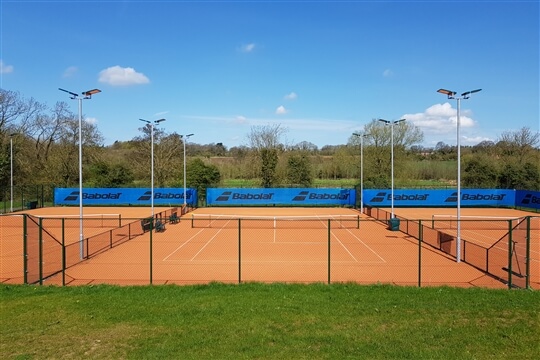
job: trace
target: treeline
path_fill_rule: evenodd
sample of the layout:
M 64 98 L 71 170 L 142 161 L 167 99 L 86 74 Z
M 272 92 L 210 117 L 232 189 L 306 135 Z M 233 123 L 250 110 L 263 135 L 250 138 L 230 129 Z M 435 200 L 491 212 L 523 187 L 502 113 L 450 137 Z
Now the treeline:
M 221 143 L 201 144 L 190 142 L 184 147 L 182 136 L 176 133 L 168 133 L 158 127 L 154 127 L 154 186 L 159 187 L 183 187 L 186 175 L 186 186 L 203 190 L 209 186 L 221 186 L 232 179 L 245 180 L 262 187 L 296 186 L 311 187 L 316 180 L 363 179 L 364 188 L 389 188 L 391 183 L 391 133 L 389 128 L 376 120 L 365 126 L 362 133 L 352 134 L 346 144 L 319 148 L 306 140 L 297 144 L 284 144 L 282 139 L 287 130 L 279 125 L 254 126 L 246 136 L 246 145 L 228 148 Z M 0 187 L 8 188 L 12 179 L 15 185 L 52 184 L 63 187 L 77 187 L 79 179 L 79 135 L 78 116 L 71 112 L 67 103 L 59 101 L 52 109 L 31 98 L 26 99 L 16 92 L 0 90 Z M 485 141 L 474 146 L 461 146 L 462 185 L 466 187 L 540 190 L 540 134 L 528 128 L 523 128 L 517 131 L 505 132 L 495 142 Z M 117 142 L 109 146 L 103 145 L 103 137 L 95 124 L 82 121 L 83 179 L 85 187 L 149 187 L 151 178 L 151 124 L 140 127 L 140 135 L 128 141 Z M 394 181 L 396 187 L 409 187 L 429 184 L 454 186 L 457 176 L 457 148 L 440 142 L 434 149 L 419 146 L 424 138 L 421 130 L 410 123 L 403 122 L 394 126 Z

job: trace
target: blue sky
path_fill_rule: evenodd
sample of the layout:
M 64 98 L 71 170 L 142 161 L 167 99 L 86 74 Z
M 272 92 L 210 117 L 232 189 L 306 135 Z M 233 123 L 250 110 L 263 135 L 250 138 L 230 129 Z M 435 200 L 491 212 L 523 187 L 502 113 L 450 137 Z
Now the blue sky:
M 308 141 L 320 146 L 345 144 L 352 133 L 361 130 L 372 118 L 396 119 L 405 118 L 421 128 L 425 137 L 424 146 L 434 146 L 439 142 L 456 145 L 456 102 L 436 92 L 440 88 L 461 92 L 480 88 L 484 90 L 461 103 L 461 145 L 473 145 L 485 140 L 495 140 L 504 132 L 528 128 L 539 132 L 539 1 L 159 1 L 58 1 L 0 0 L 0 87 L 52 106 L 59 101 L 66 101 L 77 115 L 77 102 L 58 90 L 62 88 L 79 93 L 96 87 L 103 92 L 82 102 L 85 119 L 96 123 L 108 146 L 116 140 L 126 141 L 141 135 L 139 118 L 151 120 L 165 118 L 161 126 L 167 133 L 196 134 L 189 140 L 200 144 L 221 143 L 228 147 L 248 144 L 247 137 L 252 127 L 278 124 L 287 130 L 283 140 L 290 144 Z

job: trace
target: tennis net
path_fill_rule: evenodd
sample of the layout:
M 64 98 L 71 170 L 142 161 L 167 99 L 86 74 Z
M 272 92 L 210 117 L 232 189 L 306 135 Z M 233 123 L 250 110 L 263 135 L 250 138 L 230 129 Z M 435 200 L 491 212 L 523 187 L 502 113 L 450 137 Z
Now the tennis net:
M 338 228 L 349 229 L 358 229 L 360 225 L 360 216 L 355 214 L 335 215 L 292 216 L 267 216 L 235 215 L 201 214 L 192 214 L 191 221 L 192 228 L 241 228 L 264 229 L 315 229 L 320 228 L 325 229 L 329 228 L 334 229 Z
M 492 230 L 509 230 L 520 224 L 523 218 L 517 217 L 491 216 L 460 215 L 460 218 L 456 215 L 434 214 L 432 217 L 432 229 L 457 229 L 459 223 L 461 229 Z
M 80 226 L 81 219 L 84 227 L 93 228 L 116 228 L 122 226 L 122 219 L 121 214 L 83 214 L 83 216 L 69 214 L 71 215 L 49 215 L 35 216 L 40 219 L 41 219 L 42 223 L 45 228 L 75 228 Z

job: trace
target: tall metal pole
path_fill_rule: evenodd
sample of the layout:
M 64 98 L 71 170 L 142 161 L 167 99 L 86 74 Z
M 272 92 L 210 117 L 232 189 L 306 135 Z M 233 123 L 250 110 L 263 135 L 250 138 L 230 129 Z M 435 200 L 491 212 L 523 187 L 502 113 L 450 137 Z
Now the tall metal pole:
M 405 121 L 405 119 L 401 119 L 393 121 L 390 121 L 382 119 L 377 119 L 380 121 L 386 124 L 391 126 L 391 219 L 395 218 L 394 217 L 394 134 L 393 129 L 395 124 Z
M 394 217 L 394 147 L 393 142 L 394 138 L 393 133 L 394 123 L 392 120 L 391 125 L 391 219 L 395 218 Z
M 456 98 L 457 104 L 457 112 L 456 123 L 457 131 L 456 129 L 457 143 L 457 214 L 457 218 L 456 241 L 456 261 L 459 263 L 461 260 L 461 225 L 460 221 L 461 217 L 461 157 L 460 134 L 460 106 L 461 98 Z
M 460 263 L 461 259 L 461 222 L 460 224 L 461 216 L 461 158 L 460 135 L 460 106 L 461 99 L 468 99 L 471 94 L 481 91 L 483 89 L 478 89 L 462 93 L 460 97 L 455 96 L 457 92 L 444 89 L 440 89 L 436 91 L 438 92 L 447 95 L 448 99 L 456 99 L 457 103 L 457 108 L 456 123 L 457 131 L 456 129 L 457 139 L 457 217 L 456 240 L 456 262 Z
M 183 202 L 184 208 L 185 208 L 187 204 L 186 197 L 187 193 L 186 186 L 186 144 L 187 138 L 186 136 L 183 140 L 183 184 L 184 188 L 183 197 Z
M 361 198 L 361 204 L 360 202 L 361 208 L 361 213 L 363 213 L 364 202 L 363 201 L 363 138 L 365 137 L 365 133 L 360 136 L 361 146 L 361 167 L 360 180 L 361 190 L 360 194 Z
M 85 97 L 79 97 L 79 94 L 63 89 L 59 88 L 59 90 L 67 93 L 71 95 L 71 99 L 75 99 L 78 100 L 78 125 L 79 129 L 78 133 L 79 151 L 79 217 L 79 230 L 80 234 L 79 238 L 80 242 L 80 258 L 83 259 L 84 257 L 84 241 L 83 218 L 83 184 L 82 161 L 82 141 L 83 143 L 82 134 L 82 100 L 87 99 L 91 99 L 91 96 L 102 91 L 98 89 L 94 89 L 80 93 Z
M 82 98 L 78 97 L 77 100 L 78 100 L 79 124 L 79 131 L 78 135 L 79 139 L 79 213 L 80 217 L 79 226 L 80 234 L 79 238 L 80 242 L 80 256 L 82 260 L 84 257 L 84 242 L 83 219 L 83 186 L 82 163 L 82 102 Z
M 187 205 L 187 197 L 186 199 L 187 193 L 187 188 L 186 179 L 187 181 L 186 172 L 186 143 L 188 138 L 194 135 L 195 134 L 189 134 L 185 135 L 180 135 L 183 140 L 183 182 L 184 186 L 183 203 L 184 207 L 188 206 Z
M 152 218 L 154 218 L 154 124 L 150 124 L 151 128 L 151 210 Z
M 155 125 L 159 124 L 161 122 L 166 120 L 162 119 L 151 121 L 143 119 L 138 119 L 141 121 L 145 122 L 150 125 L 151 135 L 151 214 L 153 219 L 154 217 L 154 129 Z
M 11 134 L 10 137 L 10 212 L 13 212 L 13 163 L 13 136 L 16 134 Z
M 367 134 L 353 133 L 353 135 L 359 137 L 360 139 L 360 203 L 361 213 L 363 213 L 364 202 L 363 201 L 363 138 L 367 136 Z

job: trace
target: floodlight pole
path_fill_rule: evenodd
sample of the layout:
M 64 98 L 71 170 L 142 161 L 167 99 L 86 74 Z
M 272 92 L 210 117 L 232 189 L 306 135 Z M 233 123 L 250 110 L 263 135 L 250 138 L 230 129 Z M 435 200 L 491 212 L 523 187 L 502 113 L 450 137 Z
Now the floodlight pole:
M 189 138 L 190 137 L 194 135 L 195 134 L 189 134 L 185 135 L 180 135 L 180 136 L 183 140 L 183 183 L 184 187 L 183 202 L 184 207 L 186 207 L 187 203 L 186 194 L 187 194 L 186 185 L 186 143 Z
M 361 186 L 360 195 L 360 201 L 361 213 L 363 213 L 364 202 L 363 201 L 363 139 L 368 135 L 366 134 L 354 133 L 352 134 L 360 138 L 360 188 Z
M 393 121 L 386 120 L 382 119 L 378 119 L 379 121 L 384 123 L 386 124 L 390 124 L 391 130 L 391 219 L 395 218 L 394 217 L 394 143 L 393 145 L 394 140 L 393 129 L 395 124 L 405 121 L 407 119 L 401 119 Z
M 151 210 L 152 218 L 154 218 L 154 127 L 161 122 L 165 121 L 165 119 L 161 119 L 152 121 L 141 119 L 138 120 L 145 122 L 149 124 L 151 129 Z
M 457 102 L 457 113 L 456 117 L 457 137 L 457 217 L 456 240 L 456 262 L 460 263 L 461 259 L 461 226 L 460 222 L 461 214 L 461 158 L 460 135 L 460 104 L 462 99 L 468 99 L 471 94 L 481 91 L 483 89 L 478 89 L 462 93 L 461 96 L 455 96 L 457 92 L 444 89 L 440 89 L 436 91 L 438 92 L 447 95 L 448 99 L 455 99 Z
M 98 89 L 94 89 L 82 92 L 83 97 L 79 97 L 79 94 L 60 88 L 59 90 L 70 94 L 70 98 L 78 101 L 78 123 L 79 129 L 78 133 L 79 141 L 79 205 L 80 225 L 79 223 L 80 231 L 80 255 L 81 259 L 84 259 L 84 242 L 83 219 L 83 184 L 82 161 L 82 100 L 91 99 L 91 96 L 102 91 Z

